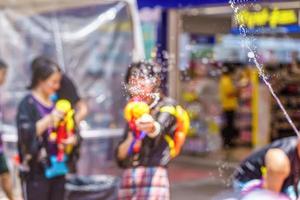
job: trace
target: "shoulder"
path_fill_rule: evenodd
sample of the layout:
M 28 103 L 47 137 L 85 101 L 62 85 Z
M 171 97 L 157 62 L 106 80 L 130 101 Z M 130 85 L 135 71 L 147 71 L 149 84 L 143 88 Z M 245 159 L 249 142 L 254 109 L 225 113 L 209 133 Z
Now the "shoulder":
M 31 95 L 29 94 L 28 94 L 20 101 L 19 105 L 19 109 L 25 108 L 29 108 L 33 106 L 34 104 L 34 100 L 33 100 Z
M 293 137 L 289 137 L 282 139 L 280 139 L 274 142 L 272 146 L 275 146 L 272 148 L 279 148 L 283 150 L 284 152 L 288 154 L 289 152 L 293 152 L 296 148 L 299 141 L 297 140 L 299 140 L 297 136 L 291 136 Z
M 268 151 L 268 150 L 276 148 L 282 149 L 284 152 L 288 154 L 289 152 L 294 151 L 298 143 L 298 139 L 295 135 L 295 137 L 289 137 L 282 139 L 277 140 L 270 144 L 262 148 L 257 150 L 248 157 L 249 160 L 255 160 L 258 158 L 264 158 L 264 157 Z
M 163 106 L 174 106 L 178 105 L 178 102 L 175 100 L 169 97 L 163 97 L 161 100 L 160 105 Z
M 33 102 L 32 96 L 29 94 L 28 94 L 24 97 L 23 98 L 20 102 L 20 105 L 28 104 L 32 104 Z

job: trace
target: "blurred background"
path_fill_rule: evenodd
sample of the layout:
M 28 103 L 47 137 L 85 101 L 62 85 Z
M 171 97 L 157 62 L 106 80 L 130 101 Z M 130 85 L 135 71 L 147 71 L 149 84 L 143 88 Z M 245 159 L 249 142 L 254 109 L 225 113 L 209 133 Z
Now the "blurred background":
M 103 174 L 116 178 L 121 174 L 114 161 L 114 149 L 121 137 L 124 125 L 123 110 L 126 100 L 123 84 L 124 74 L 130 62 L 142 59 L 155 59 L 160 62 L 163 70 L 163 91 L 183 104 L 189 113 L 191 120 L 191 129 L 181 155 L 170 166 L 171 194 L 173 199 L 182 199 L 189 195 L 189 199 L 223 199 L 232 192 L 231 187 L 232 171 L 253 150 L 280 138 L 295 135 L 294 131 L 260 77 L 256 66 L 250 61 L 247 47 L 251 46 L 267 77 L 296 126 L 300 128 L 300 53 L 300 40 L 299 1 L 245 1 L 237 6 L 243 9 L 238 15 L 242 16 L 244 22 L 238 21 L 234 11 L 227 0 L 164 0 L 88 0 L 84 1 L 64 0 L 0 0 L 0 56 L 9 66 L 8 79 L 1 91 L 0 102 L 2 110 L 1 116 L 2 120 L 1 127 L 4 133 L 5 150 L 9 158 L 10 167 L 17 172 L 12 158 L 16 153 L 15 143 L 17 138 L 15 124 L 16 107 L 21 99 L 27 92 L 26 87 L 30 79 L 29 67 L 32 59 L 39 55 L 46 55 L 57 62 L 76 85 L 80 94 L 89 105 L 89 114 L 85 121 L 80 125 L 83 142 L 79 164 L 79 175 L 90 175 Z M 224 99 L 220 98 L 226 88 L 221 81 L 225 73 L 229 72 L 235 100 L 234 134 L 229 146 L 223 147 L 222 132 L 227 122 L 224 118 Z M 16 174 L 14 183 L 18 189 L 18 182 Z M 241 31 L 241 22 L 246 26 Z

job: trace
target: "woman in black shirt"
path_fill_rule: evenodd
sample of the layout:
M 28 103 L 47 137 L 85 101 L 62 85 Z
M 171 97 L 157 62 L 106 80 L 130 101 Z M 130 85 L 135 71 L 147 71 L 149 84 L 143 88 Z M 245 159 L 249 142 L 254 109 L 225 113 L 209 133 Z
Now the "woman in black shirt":
M 18 138 L 18 146 L 21 162 L 21 176 L 24 198 L 30 200 L 38 199 L 41 200 L 64 200 L 64 195 L 65 175 L 68 171 L 60 169 L 66 169 L 65 160 L 57 161 L 61 168 L 53 173 L 50 178 L 48 171 L 52 167 L 54 167 L 54 163 L 50 159 L 58 152 L 58 145 L 50 139 L 52 133 L 56 124 L 64 117 L 64 113 L 56 110 L 54 104 L 51 100 L 51 96 L 60 88 L 61 72 L 59 66 L 50 60 L 44 59 L 32 72 L 32 76 L 30 88 L 30 94 L 23 98 L 18 108 L 17 118 Z M 77 142 L 77 137 L 75 135 L 63 141 L 64 145 L 71 144 L 75 145 Z

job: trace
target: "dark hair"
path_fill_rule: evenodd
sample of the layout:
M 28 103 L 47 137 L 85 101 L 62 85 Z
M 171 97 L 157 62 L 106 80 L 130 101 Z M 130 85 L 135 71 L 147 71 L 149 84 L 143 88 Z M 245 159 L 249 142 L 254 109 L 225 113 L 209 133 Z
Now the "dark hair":
M 135 76 L 147 78 L 161 78 L 161 67 L 153 63 L 144 61 L 138 61 L 140 62 L 135 62 L 130 65 L 127 71 L 125 78 L 125 83 L 129 83 L 129 80 L 131 76 Z
M 7 69 L 7 66 L 5 62 L 0 59 L 0 70 L 5 69 Z
M 45 57 L 41 56 L 39 56 L 32 61 L 31 66 L 32 73 L 31 82 L 30 86 L 27 88 L 31 89 L 35 88 L 41 80 L 45 80 L 50 77 L 53 73 L 57 72 L 61 72 L 61 71 L 60 67 L 56 63 Z

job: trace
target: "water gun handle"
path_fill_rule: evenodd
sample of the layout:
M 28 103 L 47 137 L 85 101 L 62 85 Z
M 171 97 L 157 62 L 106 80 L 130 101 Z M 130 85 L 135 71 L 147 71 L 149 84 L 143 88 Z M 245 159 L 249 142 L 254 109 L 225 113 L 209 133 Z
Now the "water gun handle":
M 130 146 L 128 150 L 128 154 L 130 155 L 131 154 L 134 152 L 134 153 L 138 153 L 140 151 L 140 147 L 136 145 L 137 141 L 142 140 L 146 135 L 146 133 L 144 132 L 140 132 L 140 135 L 138 137 L 134 137 L 134 139 Z
M 137 153 L 140 151 L 140 147 L 141 146 L 137 145 L 137 141 L 142 140 L 146 135 L 146 133 L 144 133 L 138 130 L 135 124 L 136 119 L 137 119 L 144 115 L 145 114 L 150 113 L 150 109 L 148 105 L 144 102 L 141 102 L 137 100 L 131 100 L 126 106 L 124 110 L 124 116 L 128 123 L 130 129 L 133 133 L 134 135 L 134 139 L 130 146 L 128 150 L 128 154 L 132 154 L 133 152 Z
M 64 151 L 63 140 L 67 138 L 67 134 L 66 132 L 65 125 L 64 123 L 60 123 L 57 129 L 57 144 L 58 148 L 57 159 L 58 161 L 62 161 L 64 157 Z

